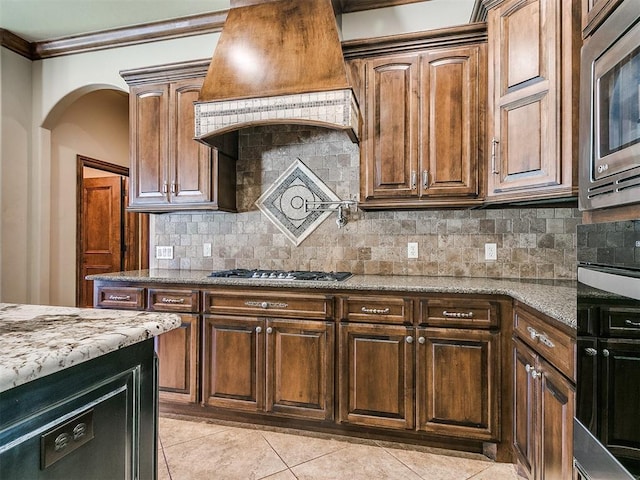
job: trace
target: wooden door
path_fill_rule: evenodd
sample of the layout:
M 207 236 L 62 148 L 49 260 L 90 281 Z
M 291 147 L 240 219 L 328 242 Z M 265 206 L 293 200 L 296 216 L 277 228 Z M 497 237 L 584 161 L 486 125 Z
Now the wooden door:
M 537 430 L 536 425 L 538 414 L 538 402 L 539 395 L 537 383 L 532 378 L 530 374 L 530 368 L 536 366 L 537 358 L 533 351 L 527 347 L 520 340 L 514 340 L 513 355 L 514 376 L 513 381 L 514 388 L 513 397 L 513 448 L 518 464 L 529 479 L 537 478 L 537 463 L 536 438 Z
M 339 329 L 339 385 L 340 421 L 347 423 L 401 429 L 414 429 L 414 401 L 413 340 L 411 328 L 399 326 L 363 324 L 340 324 Z
M 122 202 L 122 176 L 116 176 L 97 178 L 87 178 L 83 180 L 82 198 L 78 201 L 82 202 L 81 233 L 78 252 L 80 267 L 79 290 L 77 297 L 79 307 L 93 307 L 93 281 L 85 279 L 87 275 L 114 272 L 122 270 L 122 221 L 123 217 Z
M 334 324 L 330 322 L 272 319 L 267 320 L 266 411 L 281 415 L 295 416 L 307 419 L 313 418 L 323 420 L 333 420 L 334 348 Z
M 533 381 L 539 383 L 539 449 L 539 470 L 536 478 L 543 480 L 562 480 L 572 478 L 573 468 L 573 422 L 575 406 L 575 390 L 572 384 L 552 366 L 541 359 L 536 371 L 542 374 Z
M 634 461 L 636 471 L 640 461 L 640 340 L 600 339 L 599 344 L 600 360 L 601 364 L 599 386 L 602 402 L 599 409 L 600 419 L 600 440 L 614 455 Z
M 490 440 L 499 440 L 499 396 L 500 392 L 499 371 L 500 354 L 499 349 L 499 333 L 481 330 L 474 330 L 439 328 L 418 329 L 417 361 L 416 366 L 416 405 L 418 422 L 417 429 L 426 432 L 469 439 Z
M 479 142 L 483 139 L 479 111 L 486 101 L 485 46 L 474 46 L 442 49 L 424 54 L 421 60 L 420 90 L 421 94 L 421 128 L 420 193 L 422 197 L 455 196 L 476 196 L 479 192 L 478 173 L 479 157 L 482 150 Z
M 419 55 L 396 55 L 367 61 L 365 71 L 367 123 L 361 171 L 365 178 L 361 183 L 365 188 L 362 194 L 362 199 L 417 196 L 418 154 L 418 109 Z
M 488 21 L 490 49 L 489 62 L 493 74 L 489 76 L 489 91 L 494 95 L 490 102 L 493 108 L 493 142 L 489 168 L 489 195 L 512 193 L 525 190 L 530 194 L 532 189 L 556 186 L 561 183 L 560 114 L 559 72 L 561 32 L 561 0 L 511 0 L 502 3 L 498 8 L 489 11 Z
M 264 321 L 257 318 L 212 315 L 204 317 L 203 362 L 203 373 L 202 402 L 209 406 L 248 411 L 264 411 L 264 379 L 265 375 L 264 354 Z
M 169 142 L 169 84 L 151 84 L 132 87 L 130 91 L 130 143 L 129 147 L 131 175 L 130 206 L 168 205 L 170 184 L 168 168 Z
M 183 204 L 188 203 L 208 202 L 212 200 L 211 148 L 195 141 L 195 112 L 193 102 L 198 100 L 203 78 L 196 78 L 174 82 L 170 84 L 170 126 L 171 130 L 169 151 L 170 165 L 170 195 L 171 203 Z
M 156 337 L 156 350 L 159 362 L 159 382 L 160 398 L 167 401 L 197 403 L 198 399 L 198 369 L 199 365 L 198 358 L 199 333 L 200 329 L 199 316 L 192 314 L 180 314 L 182 322 L 180 327 Z

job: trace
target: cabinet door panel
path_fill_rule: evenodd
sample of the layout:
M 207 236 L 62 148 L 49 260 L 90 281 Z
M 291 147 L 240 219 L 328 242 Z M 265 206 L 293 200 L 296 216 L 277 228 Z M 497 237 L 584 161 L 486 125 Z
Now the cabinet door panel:
M 536 355 L 519 340 L 514 340 L 513 359 L 514 370 L 513 415 L 513 432 L 514 452 L 518 462 L 529 479 L 533 479 L 537 472 L 535 471 L 537 454 L 535 449 L 537 432 L 535 426 L 537 421 L 538 413 L 536 409 L 537 405 L 538 388 L 527 370 L 527 365 L 536 367 Z
M 562 375 L 549 364 L 541 360 L 539 366 L 539 370 L 543 375 L 535 381 L 540 382 L 540 465 L 541 471 L 537 478 L 548 480 L 561 480 L 571 478 L 572 474 L 573 440 L 573 421 L 575 405 L 575 389 Z
M 413 331 L 406 327 L 382 325 L 361 325 L 341 324 L 340 329 L 340 351 L 339 356 L 340 368 L 340 419 L 344 422 L 401 429 L 412 429 L 414 425 L 413 346 L 406 341 Z
M 168 180 L 167 164 L 168 156 L 168 143 L 169 133 L 168 128 L 169 86 L 164 84 L 135 87 L 131 88 L 130 109 L 131 134 L 130 143 L 131 165 L 131 182 L 130 205 L 159 204 L 165 204 L 169 203 L 168 188 L 165 184 Z
M 498 427 L 499 361 L 499 334 L 487 331 L 436 328 L 436 329 L 418 329 L 419 342 L 417 359 L 417 405 L 419 422 L 418 429 L 429 432 L 461 437 L 488 440 L 498 438 L 499 431 Z
M 278 320 L 268 320 L 267 326 L 272 328 L 272 332 L 267 334 L 267 357 L 266 410 L 271 412 L 308 418 L 329 419 L 333 418 L 333 391 L 334 325 L 330 323 L 307 321 L 288 321 Z
M 365 161 L 369 167 L 361 169 L 367 173 L 365 198 L 373 198 L 417 195 L 417 166 L 418 84 L 418 56 L 396 56 L 373 60 L 367 63 L 366 76 L 368 134 L 365 147 Z
M 206 405 L 254 411 L 264 409 L 264 333 L 255 331 L 257 326 L 262 329 L 263 321 L 258 319 L 242 317 L 205 316 L 203 364 L 203 401 Z
M 158 336 L 156 340 L 156 350 L 159 362 L 159 380 L 160 398 L 164 400 L 193 403 L 198 401 L 198 373 L 197 348 L 199 341 L 199 319 L 198 315 L 181 314 L 182 324 L 179 328 Z
M 170 157 L 173 161 L 170 167 L 172 173 L 173 183 L 171 187 L 172 203 L 183 203 L 206 202 L 211 201 L 211 149 L 193 139 L 195 124 L 193 102 L 198 100 L 200 88 L 204 79 L 198 78 L 172 83 L 170 95 L 172 105 L 170 122 L 174 130 L 173 141 L 171 146 Z
M 606 351 L 608 356 L 601 356 L 601 374 L 600 385 L 602 402 L 600 406 L 600 439 L 605 446 L 616 455 L 625 458 L 634 459 L 636 463 L 640 462 L 640 430 L 637 425 L 640 417 L 640 346 L 640 340 L 621 340 L 609 339 L 599 341 L 601 355 Z
M 484 84 L 479 66 L 479 56 L 484 47 L 475 46 L 463 48 L 442 50 L 425 54 L 421 65 L 422 117 L 422 154 L 420 169 L 421 196 L 458 195 L 476 195 L 478 191 L 478 153 L 479 125 L 478 118 L 479 86 Z

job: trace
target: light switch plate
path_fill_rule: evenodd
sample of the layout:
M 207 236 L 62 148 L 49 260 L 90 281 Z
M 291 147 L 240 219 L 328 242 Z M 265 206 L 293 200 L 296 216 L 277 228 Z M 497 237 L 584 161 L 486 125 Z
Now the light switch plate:
M 418 258 L 418 243 L 414 242 L 409 242 L 407 245 L 407 258 L 411 259 L 415 259 Z
M 497 260 L 497 244 L 493 243 L 486 243 L 485 246 L 485 260 Z
M 212 244 L 210 243 L 204 243 L 203 246 L 203 257 L 211 257 L 212 255 Z

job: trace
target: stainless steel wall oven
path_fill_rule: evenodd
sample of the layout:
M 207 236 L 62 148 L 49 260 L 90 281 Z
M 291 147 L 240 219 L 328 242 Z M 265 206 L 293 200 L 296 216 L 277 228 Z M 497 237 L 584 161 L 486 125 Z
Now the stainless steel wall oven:
M 620 4 L 594 33 L 586 39 L 582 49 L 581 67 L 580 114 L 580 179 L 579 191 L 580 209 L 587 210 L 638 202 L 640 198 L 640 0 L 626 0 Z
M 578 226 L 578 298 L 577 387 L 576 416 L 574 428 L 574 456 L 577 468 L 585 479 L 596 480 L 640 479 L 640 220 Z

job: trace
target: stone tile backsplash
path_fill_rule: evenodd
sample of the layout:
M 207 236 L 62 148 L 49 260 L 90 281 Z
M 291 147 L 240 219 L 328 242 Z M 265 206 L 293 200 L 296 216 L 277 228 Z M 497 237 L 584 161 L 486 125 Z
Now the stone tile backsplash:
M 182 213 L 155 215 L 153 245 L 174 245 L 174 260 L 154 260 L 158 268 L 215 270 L 228 268 L 348 271 L 359 274 L 435 275 L 510 278 L 576 279 L 576 226 L 581 223 L 581 213 L 575 208 L 522 208 L 406 211 L 353 211 L 345 228 L 337 229 L 334 213 L 296 248 L 255 206 L 255 201 L 296 158 L 300 158 L 341 199 L 357 198 L 359 190 L 359 151 L 345 133 L 304 126 L 271 126 L 246 129 L 240 132 L 240 151 L 237 167 L 238 213 Z M 497 261 L 484 261 L 484 243 L 497 243 Z M 407 242 L 418 242 L 419 259 L 407 259 Z M 203 257 L 203 243 L 212 243 L 212 257 Z

